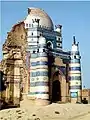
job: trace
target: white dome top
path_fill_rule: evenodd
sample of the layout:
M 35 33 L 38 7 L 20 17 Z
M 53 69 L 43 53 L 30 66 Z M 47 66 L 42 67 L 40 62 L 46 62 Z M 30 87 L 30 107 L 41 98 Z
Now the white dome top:
M 54 26 L 53 28 L 53 23 L 51 19 L 48 15 L 49 14 L 45 13 L 46 12 L 41 9 L 37 8 L 28 8 L 28 16 L 26 18 L 25 22 L 30 23 L 28 24 L 33 24 L 32 18 L 33 19 L 40 19 L 39 24 L 40 25 L 42 26 L 40 27 L 45 27 L 49 29 L 49 30 L 53 30 Z

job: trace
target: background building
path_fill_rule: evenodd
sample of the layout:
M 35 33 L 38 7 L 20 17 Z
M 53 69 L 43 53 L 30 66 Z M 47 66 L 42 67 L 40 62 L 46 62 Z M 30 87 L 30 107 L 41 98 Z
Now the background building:
M 83 99 L 87 100 L 90 105 L 90 89 L 82 89 L 82 100 L 85 100 Z

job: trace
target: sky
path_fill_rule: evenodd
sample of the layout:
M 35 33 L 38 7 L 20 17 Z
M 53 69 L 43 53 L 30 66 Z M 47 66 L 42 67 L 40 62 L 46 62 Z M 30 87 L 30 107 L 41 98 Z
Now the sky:
M 14 24 L 24 19 L 27 15 L 27 8 L 30 7 L 35 7 L 42 8 L 45 12 L 49 13 L 48 14 L 51 18 L 54 24 L 55 25 L 60 24 L 64 27 L 62 28 L 63 44 L 63 48 L 70 51 L 73 39 L 73 35 L 77 36 L 76 37 L 76 41 L 78 41 L 81 55 L 81 59 L 82 75 L 83 86 L 85 86 L 85 88 L 90 88 L 90 71 L 89 73 L 90 65 L 90 55 L 89 50 L 90 52 L 90 1 L 86 2 L 82 1 L 82 2 L 75 1 L 77 2 L 69 1 L 62 1 L 64 2 L 58 1 L 43 1 L 45 2 L 39 1 L 32 1 L 20 2 L 22 1 L 16 2 L 18 1 L 14 2 L 10 1 L 11 2 L 6 1 L 8 2 L 1 2 L 0 5 L 1 9 L 1 13 L 0 26 L 1 26 L 0 33 L 0 61 L 1 61 L 3 57 L 2 54 L 2 45 L 7 37 L 7 32 L 9 32 Z

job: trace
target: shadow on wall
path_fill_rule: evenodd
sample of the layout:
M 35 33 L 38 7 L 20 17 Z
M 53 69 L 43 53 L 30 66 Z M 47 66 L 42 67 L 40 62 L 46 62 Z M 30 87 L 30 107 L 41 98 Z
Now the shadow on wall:
M 6 87 L 3 79 L 4 74 L 1 70 L 0 73 L 0 92 L 4 91 L 5 89 L 6 91 Z

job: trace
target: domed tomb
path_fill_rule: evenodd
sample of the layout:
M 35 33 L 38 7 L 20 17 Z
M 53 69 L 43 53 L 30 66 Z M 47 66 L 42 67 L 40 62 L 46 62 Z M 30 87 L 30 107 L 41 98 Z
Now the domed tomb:
M 28 8 L 28 15 L 25 20 L 24 22 L 31 25 L 33 24 L 33 20 L 38 19 L 39 19 L 39 26 L 48 28 L 49 30 L 53 30 L 54 29 L 52 20 L 51 19 L 45 11 L 41 9 L 37 8 Z

